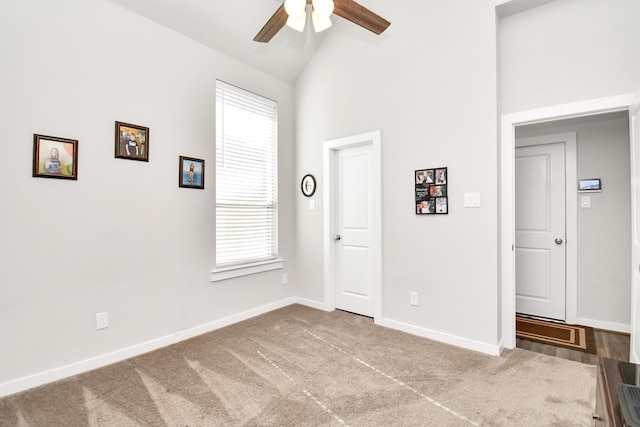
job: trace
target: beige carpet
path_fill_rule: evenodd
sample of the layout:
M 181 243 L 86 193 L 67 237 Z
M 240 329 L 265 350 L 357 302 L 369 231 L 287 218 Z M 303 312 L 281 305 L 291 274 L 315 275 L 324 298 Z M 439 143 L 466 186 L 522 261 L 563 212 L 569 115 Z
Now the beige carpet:
M 563 426 L 589 426 L 591 413 L 595 405 L 596 367 L 516 349 L 498 358 L 460 349 L 374 325 L 371 319 L 338 311 L 329 313 L 294 305 L 187 341 L 110 366 L 0 399 L 0 426 L 368 426 Z

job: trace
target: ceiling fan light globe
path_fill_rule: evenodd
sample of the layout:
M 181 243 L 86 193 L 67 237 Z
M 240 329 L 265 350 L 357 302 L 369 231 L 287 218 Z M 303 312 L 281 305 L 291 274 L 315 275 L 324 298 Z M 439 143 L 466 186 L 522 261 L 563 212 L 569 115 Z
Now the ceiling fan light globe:
M 285 0 L 284 6 L 285 10 L 290 17 L 297 17 L 306 11 L 306 0 Z
M 332 26 L 332 22 L 328 16 L 323 16 L 319 15 L 315 10 L 312 14 L 312 20 L 315 32 L 320 32 L 325 30 Z
M 333 12 L 334 8 L 334 4 L 333 0 L 312 0 L 313 9 L 319 16 L 324 17 L 329 17 Z
M 304 29 L 306 22 L 306 11 L 302 12 L 304 13 L 297 15 L 299 16 L 290 15 L 287 20 L 286 25 L 296 30 L 297 31 L 302 32 Z

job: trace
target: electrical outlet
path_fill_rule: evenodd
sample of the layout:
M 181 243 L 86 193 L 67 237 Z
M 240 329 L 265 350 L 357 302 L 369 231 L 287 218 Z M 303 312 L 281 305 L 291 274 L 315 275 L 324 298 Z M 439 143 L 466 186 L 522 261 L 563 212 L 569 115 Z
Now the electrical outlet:
M 283 285 L 288 283 L 288 275 L 287 273 L 283 273 L 282 276 L 282 283 Z
M 417 306 L 418 306 L 418 293 L 416 292 L 410 292 L 410 305 Z
M 108 312 L 102 312 L 104 313 L 100 313 L 96 314 L 96 329 L 99 330 L 107 328 L 109 325 L 108 316 Z

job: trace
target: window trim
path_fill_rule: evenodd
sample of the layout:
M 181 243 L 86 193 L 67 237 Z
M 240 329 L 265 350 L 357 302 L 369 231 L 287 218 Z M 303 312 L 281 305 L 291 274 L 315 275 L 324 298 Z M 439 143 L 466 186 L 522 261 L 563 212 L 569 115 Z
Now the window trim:
M 261 262 L 235 265 L 227 267 L 216 268 L 215 270 L 211 272 L 211 282 L 215 282 L 230 279 L 232 278 L 245 276 L 284 268 L 284 259 L 279 258 Z

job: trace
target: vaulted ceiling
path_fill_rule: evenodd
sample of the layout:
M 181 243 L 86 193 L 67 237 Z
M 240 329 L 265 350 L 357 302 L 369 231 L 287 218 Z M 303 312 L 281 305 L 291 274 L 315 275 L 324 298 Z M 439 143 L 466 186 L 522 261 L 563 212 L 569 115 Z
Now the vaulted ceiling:
M 329 32 L 343 36 L 360 38 L 371 44 L 377 38 L 389 36 L 389 30 L 380 37 L 337 16 L 332 16 L 333 26 L 322 33 L 315 33 L 307 27 L 304 33 L 300 33 L 286 26 L 268 43 L 253 42 L 253 38 L 285 0 L 107 0 L 153 21 L 288 83 L 293 84 Z M 498 4 L 497 10 L 499 17 L 506 17 L 556 0 L 493 0 Z M 370 9 L 392 22 L 391 31 L 402 23 L 397 22 L 397 17 L 388 13 L 393 8 L 387 0 L 357 0 L 361 5 Z M 393 7 L 406 7 L 408 5 L 394 2 Z M 411 25 L 418 25 L 419 18 Z M 379 10 L 384 4 L 385 10 Z
M 286 26 L 268 43 L 253 42 L 253 38 L 284 0 L 107 0 L 162 25 L 288 83 L 294 83 L 325 36 L 326 32 L 316 34 L 311 32 L 300 33 Z M 346 22 L 340 22 L 342 18 L 332 17 L 334 25 L 328 31 L 346 31 L 369 32 Z M 361 0 L 362 5 L 366 5 L 366 0 Z

